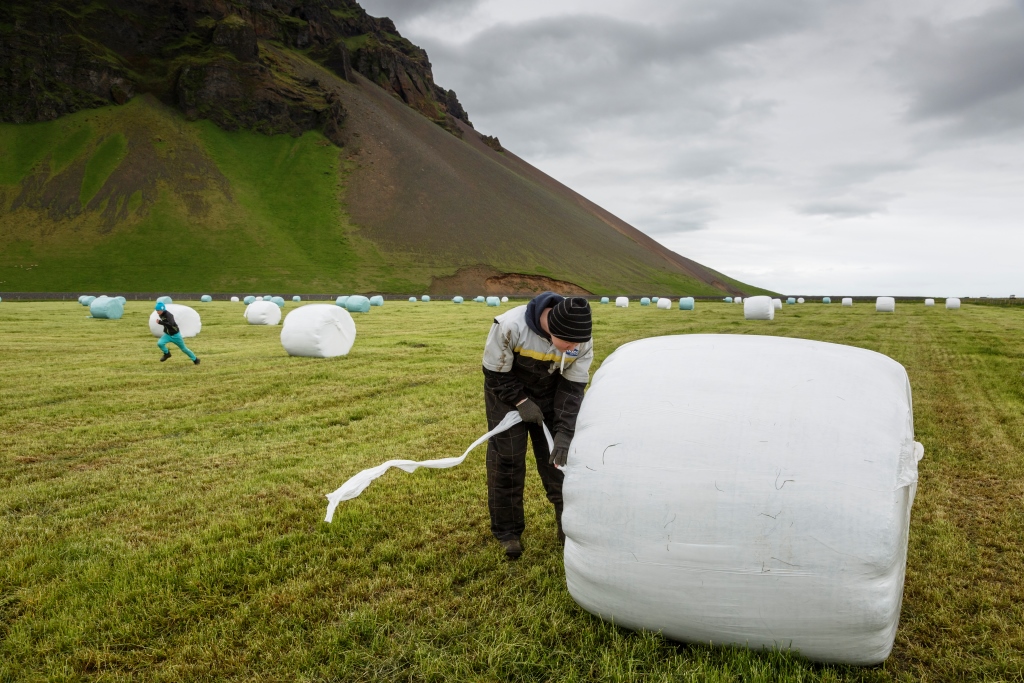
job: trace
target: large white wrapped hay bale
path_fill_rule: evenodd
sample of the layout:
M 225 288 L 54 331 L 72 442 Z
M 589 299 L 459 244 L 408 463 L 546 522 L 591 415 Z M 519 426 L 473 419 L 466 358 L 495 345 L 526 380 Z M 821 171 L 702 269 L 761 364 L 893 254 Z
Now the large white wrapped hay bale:
M 924 306 L 929 307 L 933 307 L 935 304 L 935 300 L 932 298 L 926 298 L 924 301 Z
M 229 300 L 233 303 L 238 303 L 239 301 L 239 297 L 236 296 L 232 296 Z
M 878 297 L 876 300 L 876 312 L 894 312 L 895 308 L 895 301 L 894 297 Z
M 280 322 L 282 315 L 281 308 L 271 301 L 256 301 L 249 305 L 244 312 L 244 316 L 248 323 L 254 325 L 276 325 Z
M 615 307 L 628 307 L 629 303 L 629 299 L 626 297 L 620 297 L 622 296 L 616 298 L 615 303 Z
M 356 326 L 348 311 L 332 304 L 309 304 L 295 309 L 289 313 L 285 319 L 281 334 L 281 343 L 288 354 L 294 356 L 326 358 L 347 355 L 354 343 L 356 335 Z
M 695 302 L 694 297 L 683 297 L 679 299 L 678 306 L 679 310 L 694 310 Z
M 772 299 L 773 309 L 776 310 L 781 310 L 782 308 L 782 303 L 781 299 L 775 298 Z
M 775 307 L 770 296 L 754 296 L 746 298 L 743 304 L 744 308 L 744 316 L 746 320 L 774 320 Z
M 201 332 L 201 318 L 197 311 L 190 307 L 177 304 L 165 304 L 166 308 L 173 316 L 183 338 L 194 337 Z M 151 333 L 158 338 L 164 334 L 163 329 L 157 321 L 157 314 L 155 310 L 150 314 L 148 322 Z
M 367 297 L 359 295 L 353 295 L 348 298 L 345 304 L 345 308 L 348 312 L 353 313 L 357 312 L 362 313 L 369 313 L 371 306 L 370 301 Z
M 113 298 L 102 295 L 93 300 L 89 306 L 91 317 L 101 319 L 111 319 L 116 320 L 122 318 L 124 313 L 124 300 L 120 297 Z
M 946 309 L 959 309 L 961 306 L 961 302 L 959 298 L 947 298 L 945 301 L 945 305 Z
M 915 443 L 910 385 L 904 368 L 888 357 L 863 349 L 808 340 L 749 335 L 684 335 L 645 339 L 623 345 L 604 361 L 583 401 L 565 470 L 563 527 L 567 537 L 564 558 L 568 591 L 581 606 L 618 626 L 655 631 L 679 641 L 793 649 L 814 660 L 869 665 L 883 661 L 891 651 L 900 615 L 910 516 L 922 447 Z
M 852 297 L 844 297 L 842 300 L 841 305 L 843 306 L 852 307 L 853 305 L 853 301 Z
M 200 301 L 205 303 L 210 302 L 212 302 L 212 296 L 210 295 L 202 295 Z
M 667 310 L 671 308 L 672 304 L 671 299 L 664 297 L 659 297 L 657 304 L 657 309 Z

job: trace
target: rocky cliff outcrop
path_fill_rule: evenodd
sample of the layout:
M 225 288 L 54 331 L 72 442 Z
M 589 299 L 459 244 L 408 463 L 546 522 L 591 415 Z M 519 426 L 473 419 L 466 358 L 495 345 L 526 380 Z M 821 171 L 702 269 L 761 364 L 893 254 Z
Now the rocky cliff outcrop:
M 46 121 L 82 109 L 126 102 L 138 93 L 150 93 L 179 108 L 189 118 L 208 118 L 227 129 L 242 127 L 269 133 L 292 133 L 318 128 L 340 144 L 346 114 L 336 94 L 316 80 L 304 80 L 289 70 L 270 47 L 296 50 L 351 81 L 357 71 L 452 133 L 462 135 L 456 119 L 470 123 L 454 92 L 435 85 L 427 53 L 401 36 L 390 19 L 371 17 L 353 0 L 8 0 L 0 4 L 0 122 Z

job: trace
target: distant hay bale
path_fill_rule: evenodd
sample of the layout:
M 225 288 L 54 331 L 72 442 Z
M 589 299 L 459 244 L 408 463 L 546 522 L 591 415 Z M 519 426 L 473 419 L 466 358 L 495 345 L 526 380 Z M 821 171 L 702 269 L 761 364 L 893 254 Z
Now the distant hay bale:
M 348 311 L 332 304 L 310 304 L 293 309 L 285 319 L 281 334 L 281 344 L 290 356 L 328 358 L 346 355 L 353 345 L 356 337 L 356 326 Z
M 453 297 L 452 301 L 457 304 L 461 304 L 464 302 L 464 298 L 461 296 L 457 296 Z
M 268 325 L 273 326 L 278 324 L 282 318 L 281 308 L 271 301 L 262 300 L 264 301 L 256 301 L 248 305 L 243 315 L 250 325 Z
M 852 307 L 853 305 L 853 301 L 852 297 L 844 297 L 842 300 L 842 306 Z
M 244 297 L 243 302 L 247 305 L 248 305 L 256 301 L 256 297 L 251 295 L 248 295 Z
M 797 303 L 800 304 L 801 304 L 805 303 L 805 299 L 802 297 L 801 297 L 797 299 Z
M 212 296 L 210 295 L 202 295 L 200 300 L 205 303 L 212 302 Z
M 657 308 L 663 310 L 667 310 L 671 308 L 672 303 L 671 299 L 662 297 L 657 300 Z
M 931 307 L 935 306 L 935 300 L 932 298 L 926 298 L 924 301 L 924 306 Z
M 255 301 L 260 302 L 264 301 L 264 298 L 261 296 L 256 296 L 255 299 Z
M 285 304 L 284 298 L 277 296 L 273 296 L 275 297 L 271 297 L 271 301 L 276 305 L 283 308 Z
M 113 298 L 103 295 L 94 299 L 89 306 L 91 314 L 93 318 L 118 320 L 122 318 L 124 313 L 124 303 L 120 297 Z
M 646 297 L 642 297 L 640 300 L 640 305 L 643 306 L 649 306 L 651 302 L 650 298 Z
M 82 304 L 87 307 L 89 307 L 97 297 L 90 295 L 86 295 L 82 300 Z
M 500 305 L 500 301 L 499 297 L 494 296 L 486 297 L 486 305 L 490 307 L 496 307 Z
M 742 303 L 744 299 L 742 298 L 744 297 L 735 297 L 734 302 L 735 303 Z
M 509 301 L 509 297 L 505 296 L 501 297 L 501 303 L 506 303 Z
M 606 297 L 601 297 L 600 302 L 602 304 L 608 304 L 609 302 L 609 297 L 608 297 L 604 296 Z
M 422 295 L 421 297 L 421 301 L 424 302 L 430 302 L 431 299 L 429 295 Z
M 876 300 L 876 312 L 894 312 L 895 308 L 895 301 L 894 297 L 878 297 Z
M 955 310 L 960 309 L 961 305 L 961 300 L 958 298 L 947 298 L 945 301 L 945 305 L 946 309 Z
M 660 298 L 661 297 L 653 296 L 655 297 L 651 297 L 651 302 L 656 304 L 659 302 Z
M 197 311 L 187 306 L 175 304 L 166 304 L 166 308 L 173 316 L 183 338 L 193 337 L 199 334 L 201 330 L 201 318 Z M 164 334 L 163 328 L 159 325 L 157 311 L 153 310 L 149 317 L 148 323 L 151 333 L 158 338 Z
M 337 297 L 335 301 L 335 305 L 340 307 L 344 307 L 346 302 L 349 297 L 345 295 Z
M 791 305 L 796 304 L 796 299 L 793 297 L 788 297 L 786 301 L 786 304 Z
M 772 301 L 774 310 L 781 310 L 782 308 L 782 303 L 781 299 L 775 298 L 773 298 Z
M 368 313 L 370 310 L 370 302 L 367 297 L 359 295 L 355 295 L 349 297 L 345 305 L 346 310 L 351 313 L 359 312 L 360 313 Z
M 733 298 L 729 296 L 728 296 L 723 299 L 723 301 L 726 303 L 733 303 Z
M 384 305 L 384 301 L 383 296 L 379 295 L 375 295 L 369 299 L 370 305 L 375 307 L 379 307 Z
M 485 301 L 485 297 L 483 296 L 478 296 L 474 298 L 474 302 L 480 303 L 484 303 Z
M 830 304 L 831 302 L 831 298 L 826 296 L 822 299 L 822 303 L 825 304 Z
M 629 306 L 629 298 L 622 296 L 616 298 L 615 305 L 617 307 L 622 307 L 624 308 Z
M 695 302 L 694 297 L 683 297 L 679 299 L 678 306 L 679 310 L 686 310 L 690 311 L 694 310 Z
M 164 305 L 173 303 L 172 297 L 168 296 L 162 296 L 157 299 L 157 302 L 160 302 L 166 304 Z
M 770 296 L 753 296 L 746 299 L 743 304 L 744 308 L 744 315 L 746 320 L 773 320 L 775 308 Z
M 236 296 L 232 296 L 229 300 L 233 303 L 238 303 L 239 301 L 239 297 Z
M 415 303 L 419 302 L 417 298 L 413 296 L 408 299 L 409 302 Z
M 295 295 L 292 297 L 292 301 L 296 303 L 297 303 L 301 302 L 301 297 L 297 295 Z

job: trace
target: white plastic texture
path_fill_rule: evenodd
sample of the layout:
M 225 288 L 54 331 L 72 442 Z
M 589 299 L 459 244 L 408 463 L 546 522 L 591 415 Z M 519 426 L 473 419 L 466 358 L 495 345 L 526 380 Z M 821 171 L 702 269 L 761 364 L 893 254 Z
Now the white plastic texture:
M 615 301 L 615 306 L 624 308 L 629 306 L 629 299 L 626 297 L 617 297 Z
M 295 309 L 286 316 L 281 334 L 281 343 L 288 354 L 294 356 L 328 358 L 346 355 L 353 346 L 356 336 L 356 326 L 348 311 L 333 304 L 308 304 Z
M 236 296 L 232 296 L 229 300 L 233 303 L 238 303 L 239 301 L 239 297 Z
M 782 308 L 782 303 L 781 299 L 775 298 L 771 300 L 773 305 L 774 310 L 781 310 Z
M 853 301 L 852 297 L 843 297 L 841 305 L 843 306 L 852 307 L 853 305 Z
M 876 300 L 876 312 L 894 312 L 895 308 L 895 301 L 894 297 L 878 297 Z
M 507 303 L 509 300 L 510 299 L 506 296 L 502 296 L 504 297 L 501 297 L 501 303 Z
M 929 307 L 933 307 L 935 304 L 935 300 L 932 298 L 926 298 L 924 301 L 924 306 Z
M 165 304 L 167 309 L 173 316 L 183 338 L 194 337 L 200 333 L 201 329 L 201 318 L 197 311 L 187 306 L 176 304 Z M 151 333 L 156 337 L 161 337 L 164 333 L 163 328 L 158 324 L 156 311 L 153 311 L 150 315 L 148 323 Z
M 653 630 L 680 641 L 795 649 L 813 660 L 868 665 L 883 661 L 891 651 L 900 615 L 910 515 L 923 448 L 914 441 L 911 390 L 904 367 L 884 355 L 857 348 L 807 340 L 751 335 L 683 335 L 645 339 L 623 345 L 602 363 L 583 402 L 565 470 L 563 527 L 567 537 L 564 558 L 568 589 L 580 606 L 622 627 Z
M 671 308 L 672 304 L 671 298 L 660 297 L 657 302 L 657 308 L 660 309 L 667 310 Z
M 261 302 L 265 300 L 264 299 L 262 296 L 256 296 L 255 299 L 255 301 Z
M 800 304 L 801 304 L 805 303 L 805 299 L 801 297 L 797 299 L 797 303 Z
M 744 309 L 744 316 L 746 320 L 774 320 L 775 307 L 771 297 L 767 296 L 755 296 L 746 298 L 743 303 Z
M 946 309 L 960 309 L 961 305 L 961 302 L 959 298 L 947 298 L 945 301 L 945 305 Z
M 271 301 L 257 301 L 247 306 L 244 315 L 249 324 L 256 325 L 276 325 L 280 322 L 282 315 L 281 308 Z
M 734 299 L 734 303 L 741 303 L 744 301 L 743 297 L 737 297 Z

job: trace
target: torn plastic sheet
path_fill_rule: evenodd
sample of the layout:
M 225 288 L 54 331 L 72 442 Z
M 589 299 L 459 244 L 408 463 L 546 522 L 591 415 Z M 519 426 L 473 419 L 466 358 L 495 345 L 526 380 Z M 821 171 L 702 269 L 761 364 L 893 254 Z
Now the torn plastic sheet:
M 370 483 L 381 476 L 390 468 L 396 467 L 410 473 L 421 467 L 436 469 L 442 469 L 454 467 L 462 463 L 471 451 L 492 437 L 522 422 L 522 418 L 518 411 L 510 411 L 495 428 L 474 441 L 460 457 L 445 458 L 425 461 L 401 460 L 390 460 L 376 467 L 361 471 L 349 479 L 339 488 L 326 496 L 329 502 L 325 522 L 331 523 L 337 506 L 340 502 L 357 497 L 368 487 Z M 554 448 L 552 436 L 546 425 L 542 425 L 549 452 Z

